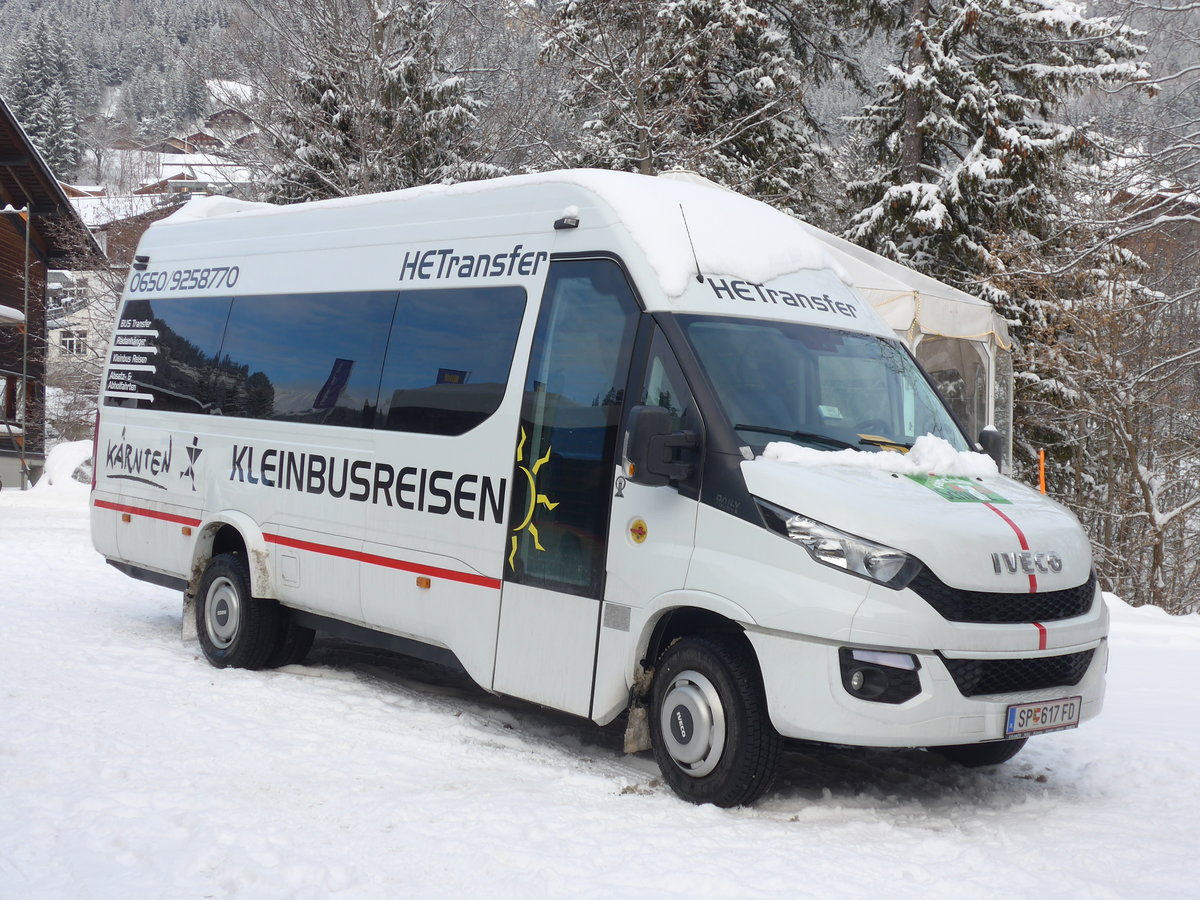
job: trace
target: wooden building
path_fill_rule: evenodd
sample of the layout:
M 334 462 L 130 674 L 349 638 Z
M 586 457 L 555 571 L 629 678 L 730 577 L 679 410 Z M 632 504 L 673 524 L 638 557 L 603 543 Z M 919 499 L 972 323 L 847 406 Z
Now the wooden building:
M 0 100 L 0 306 L 22 313 L 23 323 L 14 322 L 15 315 L 0 317 L 0 483 L 9 488 L 37 478 L 44 462 L 44 434 L 47 270 L 54 269 L 85 269 L 103 265 L 103 254 L 75 212 L 64 191 L 1 97 Z

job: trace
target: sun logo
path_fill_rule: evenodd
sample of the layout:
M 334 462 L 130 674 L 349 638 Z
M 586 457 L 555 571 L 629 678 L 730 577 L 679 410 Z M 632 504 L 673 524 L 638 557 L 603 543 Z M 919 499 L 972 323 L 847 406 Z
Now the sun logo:
M 538 492 L 536 482 L 537 475 L 542 466 L 549 461 L 551 448 L 547 448 L 546 454 L 535 462 L 531 468 L 521 465 L 525 458 L 526 431 L 522 428 L 516 456 L 519 471 L 524 474 L 528 482 L 528 508 L 524 519 L 514 528 L 511 538 L 511 549 L 508 560 L 510 568 L 515 570 L 515 558 L 519 545 L 519 534 L 526 530 L 532 538 L 535 549 L 545 552 L 545 548 L 540 542 L 538 530 L 532 521 L 536 507 L 540 505 L 549 511 L 554 509 L 560 504 L 550 501 L 546 495 Z

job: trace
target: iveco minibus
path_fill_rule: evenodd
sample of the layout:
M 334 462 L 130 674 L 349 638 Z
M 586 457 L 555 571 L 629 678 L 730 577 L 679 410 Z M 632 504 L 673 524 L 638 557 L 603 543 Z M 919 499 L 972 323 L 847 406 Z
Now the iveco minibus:
M 786 215 L 725 190 L 668 178 L 571 170 L 282 207 L 216 198 L 196 199 L 145 233 L 123 295 L 104 378 L 91 511 L 94 547 L 124 573 L 182 591 L 185 619 L 212 665 L 257 669 L 302 661 L 317 629 L 458 664 L 483 688 L 608 724 L 628 711 L 632 746 L 651 745 L 668 784 L 685 799 L 727 806 L 751 802 L 767 788 L 785 738 L 874 747 L 928 747 L 967 765 L 1007 760 L 1033 735 L 1075 726 L 1101 709 L 1108 617 L 1092 571 L 1089 544 L 1074 517 L 1044 496 L 1002 476 L 963 429 L 913 358 L 815 240 Z

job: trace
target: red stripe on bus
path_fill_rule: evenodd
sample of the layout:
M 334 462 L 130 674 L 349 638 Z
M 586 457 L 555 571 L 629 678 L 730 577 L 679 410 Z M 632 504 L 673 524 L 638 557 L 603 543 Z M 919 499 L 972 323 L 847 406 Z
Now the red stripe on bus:
M 270 543 L 403 571 L 499 590 L 501 586 L 501 580 L 480 575 L 435 567 L 348 549 L 290 538 L 274 534 L 264 534 L 264 540 Z
M 1030 548 L 1026 538 L 1022 531 L 1016 523 L 996 506 L 990 503 L 984 503 L 983 505 L 990 509 L 1006 522 L 1010 526 L 1017 536 L 1021 549 L 1027 552 Z M 1029 574 L 1029 593 L 1037 593 L 1037 583 L 1035 574 Z
M 1038 632 L 1039 637 L 1038 650 L 1045 650 L 1047 647 L 1047 629 L 1043 624 L 1035 622 L 1034 625 Z
M 200 520 L 161 511 L 109 502 L 98 499 L 93 502 L 96 507 L 133 515 L 137 515 L 178 524 L 197 527 L 201 524 Z

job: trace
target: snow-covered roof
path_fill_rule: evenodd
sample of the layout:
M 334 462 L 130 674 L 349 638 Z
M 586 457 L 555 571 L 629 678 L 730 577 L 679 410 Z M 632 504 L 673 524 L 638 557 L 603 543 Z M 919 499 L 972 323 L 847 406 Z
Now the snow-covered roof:
M 301 209 L 335 210 L 410 201 L 437 196 L 452 198 L 481 193 L 534 188 L 540 185 L 565 185 L 580 189 L 611 211 L 641 249 L 667 297 L 680 298 L 698 271 L 733 275 L 759 285 L 797 271 L 831 269 L 850 284 L 844 270 L 820 242 L 806 233 L 795 218 L 734 192 L 684 180 L 601 170 L 565 170 L 447 185 L 430 185 L 394 192 L 282 206 L 217 197 L 193 198 L 178 212 L 158 224 L 159 228 L 220 216 L 293 216 Z
M 71 202 L 79 216 L 89 228 L 95 228 L 143 214 L 157 208 L 163 201 L 164 194 L 145 194 L 144 195 L 72 198 Z
M 206 84 L 207 91 L 211 100 L 224 104 L 244 104 L 253 100 L 256 92 L 252 86 L 238 81 L 217 79 L 207 79 Z
M 142 180 L 142 185 L 154 185 L 169 181 L 181 181 L 226 184 L 242 184 L 251 182 L 253 178 L 248 169 L 234 162 L 205 153 L 191 153 L 189 154 L 161 154 L 158 172 Z

